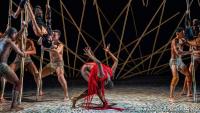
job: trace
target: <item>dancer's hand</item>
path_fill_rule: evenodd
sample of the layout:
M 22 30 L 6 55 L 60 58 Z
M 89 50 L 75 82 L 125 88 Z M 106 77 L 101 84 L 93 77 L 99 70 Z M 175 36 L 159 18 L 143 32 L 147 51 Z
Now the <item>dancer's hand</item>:
M 110 45 L 109 43 L 105 49 L 104 47 L 104 51 L 107 53 L 110 52 Z
M 22 28 L 21 29 L 25 28 L 26 26 L 27 28 L 27 24 L 24 20 L 21 24 Z
M 23 55 L 22 57 L 27 57 L 29 55 L 24 51 L 22 51 Z
M 94 56 L 93 52 L 92 52 L 90 47 L 86 47 L 84 50 L 84 55 L 86 55 L 90 57 Z

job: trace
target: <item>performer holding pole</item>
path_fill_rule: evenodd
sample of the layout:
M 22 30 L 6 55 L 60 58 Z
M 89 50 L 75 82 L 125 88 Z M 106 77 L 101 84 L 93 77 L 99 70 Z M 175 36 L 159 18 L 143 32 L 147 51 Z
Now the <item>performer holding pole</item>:
M 41 46 L 41 54 L 40 63 L 39 78 L 38 76 L 39 81 L 37 87 L 38 85 L 36 96 L 36 100 L 38 99 L 39 95 L 44 95 L 41 93 L 39 93 L 40 88 L 42 88 L 41 74 L 42 68 L 43 58 L 44 50 L 43 52 L 42 45 L 43 47 L 50 48 L 52 45 L 52 41 L 51 37 L 52 33 L 51 22 L 51 11 L 49 3 L 51 1 L 47 0 L 46 11 L 45 19 L 46 21 L 46 25 L 45 22 L 43 20 L 43 12 L 40 6 L 36 6 L 34 10 L 34 14 L 32 8 L 28 0 L 21 0 L 21 1 L 17 10 L 13 15 L 13 17 L 17 18 L 20 13 L 20 12 L 24 7 L 24 5 L 27 6 L 28 13 L 32 24 L 31 25 L 35 34 L 35 35 L 40 37 L 38 41 L 41 41 L 42 46 Z
M 17 106 L 17 98 L 18 98 L 21 85 L 20 81 L 15 73 L 7 64 L 7 60 L 10 54 L 10 49 L 12 49 L 21 56 L 24 57 L 26 56 L 26 53 L 22 52 L 15 44 L 16 39 L 20 37 L 21 37 L 23 31 L 25 26 L 25 23 L 21 23 L 23 24 L 21 28 L 20 32 L 17 33 L 17 30 L 15 28 L 11 27 L 6 30 L 5 35 L 4 37 L 0 39 L 0 47 L 1 45 L 0 54 L 0 72 L 0 76 L 5 78 L 9 82 L 13 84 L 12 99 L 11 109 L 21 109 L 21 108 Z
M 190 11 L 190 4 L 189 0 L 186 0 L 187 8 L 186 12 L 185 25 L 186 29 L 185 27 L 185 36 L 188 42 L 192 40 L 196 40 L 197 36 L 198 38 L 199 29 L 198 20 L 194 19 L 193 22 L 191 22 L 191 18 Z M 197 44 L 193 45 L 190 45 L 190 49 L 194 52 L 193 53 L 191 56 L 191 63 L 189 69 L 191 76 L 192 74 L 193 90 L 193 98 L 194 102 L 197 102 L 196 86 L 196 79 L 195 74 L 196 66 L 196 62 L 198 62 L 198 53 L 199 55 L 198 51 L 195 51 L 199 48 Z M 186 84 L 187 84 L 187 80 L 185 80 L 183 89 L 182 94 L 184 94 L 185 90 L 189 88 Z M 192 23 L 192 27 L 191 24 L 191 23 Z
M 55 72 L 58 78 L 58 80 L 62 87 L 64 91 L 64 100 L 69 100 L 67 84 L 67 82 L 64 76 L 64 66 L 63 53 L 63 49 L 64 45 L 59 41 L 60 35 L 61 37 L 61 32 L 58 30 L 53 30 L 53 33 L 52 38 L 53 44 L 51 48 L 45 48 L 45 47 L 43 48 L 44 50 L 49 52 L 50 56 L 50 63 L 48 64 L 42 69 L 41 78 L 43 78 Z M 40 90 L 40 94 L 43 94 L 42 90 Z
M 170 64 L 169 62 L 172 72 L 172 80 L 170 86 L 170 95 L 169 100 L 170 102 L 174 102 L 174 91 L 177 84 L 179 80 L 178 71 L 179 71 L 184 75 L 185 75 L 187 83 L 187 96 L 191 96 L 192 95 L 191 92 L 192 79 L 189 70 L 185 64 L 183 63 L 182 58 L 183 55 L 192 54 L 192 51 L 183 51 L 184 39 L 185 35 L 184 34 L 184 29 L 182 28 L 178 28 L 176 32 L 176 37 L 172 40 L 171 45 L 171 55 Z
M 1 77 L 1 90 L 0 94 L 1 92 L 0 97 L 0 102 L 4 101 L 4 97 L 5 85 L 6 81 L 5 78 Z M 12 9 L 12 0 L 9 0 L 9 11 L 8 20 L 7 29 L 11 27 L 11 19 L 12 13 L 11 15 Z

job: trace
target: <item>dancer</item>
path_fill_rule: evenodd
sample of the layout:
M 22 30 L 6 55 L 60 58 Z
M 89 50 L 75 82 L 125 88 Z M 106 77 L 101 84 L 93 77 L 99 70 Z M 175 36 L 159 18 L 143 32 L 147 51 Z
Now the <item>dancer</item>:
M 65 80 L 64 73 L 64 68 L 63 51 L 64 45 L 59 41 L 60 35 L 61 37 L 61 32 L 59 30 L 55 30 L 54 29 L 52 38 L 53 44 L 51 48 L 44 48 L 44 50 L 49 52 L 50 54 L 50 63 L 48 64 L 43 68 L 41 78 L 43 78 L 55 72 L 58 78 L 58 80 L 60 83 L 64 91 L 64 100 L 69 100 L 67 84 L 67 81 Z M 40 95 L 43 95 L 43 93 L 41 89 L 40 91 Z
M 31 20 L 31 24 L 29 25 L 33 26 L 31 28 L 33 29 L 34 33 L 37 37 L 41 37 L 42 38 L 42 42 L 43 46 L 48 48 L 52 46 L 51 38 L 48 37 L 52 34 L 51 21 L 51 9 L 49 5 L 49 2 L 47 3 L 46 8 L 46 14 L 45 16 L 46 24 L 43 18 L 43 13 L 42 9 L 38 4 L 35 8 L 33 13 L 33 11 L 30 4 L 27 0 L 21 0 L 21 2 L 20 2 L 17 10 L 14 14 L 13 12 L 13 17 L 16 18 L 17 18 L 20 13 L 23 8 L 24 10 L 24 5 L 26 5 L 28 10 L 29 16 Z
M 8 66 L 7 61 L 8 58 L 10 54 L 10 49 L 12 49 L 21 56 L 24 57 L 26 56 L 26 53 L 21 51 L 15 44 L 16 39 L 17 39 L 21 36 L 25 26 L 25 24 L 24 22 L 21 29 L 17 34 L 17 30 L 14 28 L 13 27 L 9 28 L 8 29 L 5 33 L 5 37 L 2 37 L 0 40 L 0 72 L 0 76 L 3 77 L 9 82 L 13 84 L 12 98 L 11 109 L 22 109 L 18 106 L 17 105 L 17 98 L 20 90 L 21 84 L 17 76 L 13 70 Z
M 36 66 L 35 65 L 31 58 L 31 54 L 32 55 L 36 54 L 36 51 L 33 41 L 29 39 L 26 39 L 26 51 L 25 51 L 27 55 L 25 58 L 25 63 L 24 61 L 25 65 L 25 69 L 27 69 L 34 77 L 34 79 L 37 85 L 38 85 L 37 80 L 38 82 L 37 78 L 38 80 L 39 73 Z M 17 55 L 13 63 L 11 65 L 10 63 L 10 68 L 14 71 L 16 72 L 20 67 L 21 61 L 21 56 L 19 55 Z M 16 45 L 20 50 L 21 44 L 21 40 L 17 40 Z M 3 97 L 2 92 L 1 93 L 1 97 Z
M 193 55 L 192 53 L 191 57 L 193 60 L 192 62 L 192 59 L 189 67 L 190 74 L 191 73 L 192 75 L 192 71 L 193 65 L 195 70 L 196 70 L 198 66 L 198 65 L 200 62 L 200 45 L 196 44 L 197 45 L 190 45 L 190 49 L 193 51 Z M 194 39 L 195 42 L 196 37 L 197 39 L 200 31 L 200 24 L 198 19 L 193 19 L 191 29 L 192 27 L 192 32 L 193 32 L 192 34 L 194 35 L 192 39 Z M 187 90 L 187 81 L 186 78 L 184 84 L 183 89 L 181 95 L 185 95 Z M 189 41 L 188 39 L 189 43 L 191 40 Z M 194 61 L 194 64 L 193 63 Z
M 172 102 L 174 101 L 174 91 L 177 84 L 179 80 L 178 71 L 179 71 L 183 74 L 185 75 L 187 83 L 188 90 L 187 91 L 187 96 L 191 96 L 192 95 L 191 92 L 192 79 L 189 70 L 185 64 L 183 63 L 182 58 L 183 55 L 191 54 L 191 51 L 183 51 L 183 44 L 185 43 L 182 43 L 184 39 L 184 32 L 183 28 L 178 28 L 176 32 L 176 37 L 172 40 L 171 45 L 171 54 L 170 65 L 172 72 L 172 79 L 170 87 L 170 94 L 169 101 Z
M 110 67 L 101 63 L 94 55 L 90 48 L 86 48 L 84 49 L 85 53 L 88 57 L 94 61 L 95 62 L 90 62 L 83 65 L 81 69 L 81 73 L 84 78 L 88 83 L 88 89 L 83 92 L 82 94 L 77 97 L 74 97 L 72 100 L 72 108 L 75 108 L 76 102 L 81 99 L 86 97 L 86 108 L 90 107 L 87 105 L 90 103 L 91 103 L 93 95 L 96 94 L 97 94 L 100 99 L 101 100 L 103 104 L 103 108 L 105 108 L 105 109 L 109 107 L 106 99 L 105 98 L 104 89 L 104 85 L 106 82 L 111 86 L 113 86 L 113 84 L 111 80 L 112 76 L 113 78 L 118 64 L 118 60 L 110 51 L 108 45 L 108 47 L 104 49 L 106 53 L 108 53 L 112 58 L 114 62 L 114 64 Z

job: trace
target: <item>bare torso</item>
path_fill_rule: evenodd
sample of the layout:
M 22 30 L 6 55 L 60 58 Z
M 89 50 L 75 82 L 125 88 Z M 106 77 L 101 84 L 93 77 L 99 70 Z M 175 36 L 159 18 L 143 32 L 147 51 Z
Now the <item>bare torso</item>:
M 54 63 L 55 62 L 63 62 L 63 49 L 60 51 L 50 51 L 50 62 Z M 57 46 L 63 46 L 63 44 L 61 43 Z
M 11 51 L 11 47 L 7 40 L 10 40 L 6 38 L 1 38 L 0 41 L 0 63 L 7 63 L 7 61 Z
M 180 59 L 181 55 L 178 54 L 175 49 L 177 49 L 177 51 L 183 51 L 183 44 L 179 42 L 182 40 L 176 38 L 172 40 L 171 47 L 171 58 L 174 59 L 175 59 L 179 57 Z
M 35 45 L 30 44 L 33 42 L 29 39 L 27 39 L 26 46 L 26 50 L 24 51 L 29 51 L 33 50 L 33 47 L 31 47 Z M 23 50 L 22 49 L 21 41 L 18 41 L 18 43 L 16 43 L 16 46 L 21 49 L 19 50 Z M 15 60 L 21 60 L 21 57 L 18 53 Z M 30 57 L 29 53 L 28 55 L 27 53 L 26 57 Z

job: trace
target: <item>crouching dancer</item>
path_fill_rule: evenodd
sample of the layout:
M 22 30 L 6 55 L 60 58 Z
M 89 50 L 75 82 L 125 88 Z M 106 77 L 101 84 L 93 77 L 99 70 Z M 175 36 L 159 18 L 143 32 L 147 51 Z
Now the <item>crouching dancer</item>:
M 75 108 L 76 102 L 81 99 L 84 98 L 85 98 L 86 107 L 87 109 L 90 108 L 89 104 L 91 103 L 93 96 L 93 95 L 97 94 L 103 104 L 103 107 L 99 109 L 110 109 L 123 110 L 120 108 L 111 108 L 108 104 L 107 100 L 105 98 L 104 89 L 105 91 L 104 85 L 108 84 L 111 88 L 113 85 L 111 78 L 113 77 L 116 70 L 118 64 L 118 60 L 110 51 L 108 45 L 108 47 L 104 49 L 106 53 L 108 53 L 112 58 L 114 62 L 114 64 L 110 67 L 100 62 L 94 55 L 90 48 L 88 48 L 84 49 L 85 53 L 89 58 L 93 60 L 93 62 L 90 62 L 83 65 L 81 69 L 81 73 L 84 78 L 88 83 L 88 89 L 83 92 L 82 94 L 77 97 L 74 97 L 72 100 L 72 108 Z
M 20 32 L 17 33 L 17 30 L 14 28 L 8 28 L 8 29 L 5 34 L 5 36 L 0 39 L 0 76 L 3 77 L 9 82 L 13 84 L 12 99 L 11 109 L 22 109 L 18 106 L 17 105 L 17 99 L 20 89 L 21 85 L 20 81 L 17 76 L 15 72 L 8 66 L 7 61 L 10 54 L 10 50 L 12 49 L 15 50 L 16 53 L 23 57 L 25 57 L 25 53 L 20 50 L 15 44 L 16 39 L 20 37 L 23 31 L 25 25 L 24 24 Z

